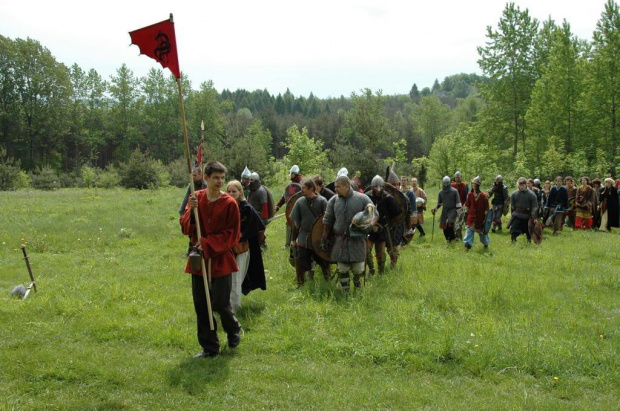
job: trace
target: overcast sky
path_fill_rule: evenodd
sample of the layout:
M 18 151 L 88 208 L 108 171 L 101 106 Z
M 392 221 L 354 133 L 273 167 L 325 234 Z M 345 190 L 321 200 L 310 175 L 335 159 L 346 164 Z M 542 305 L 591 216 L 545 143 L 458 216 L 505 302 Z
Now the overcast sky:
M 311 92 L 322 98 L 346 96 L 363 88 L 382 89 L 385 94 L 405 94 L 415 82 L 420 89 L 432 86 L 434 79 L 463 72 L 482 74 L 477 64 L 477 47 L 485 44 L 486 26 L 496 27 L 506 3 L 500 0 L 312 0 L 268 0 L 138 1 L 126 0 L 88 1 L 58 0 L 52 1 L 0 1 L 0 35 L 14 39 L 31 37 L 49 49 L 57 60 L 69 66 L 76 62 L 85 72 L 94 67 L 106 80 L 124 63 L 138 76 L 145 76 L 151 67 L 160 67 L 155 61 L 139 54 L 138 46 L 131 46 L 128 32 L 166 19 L 170 13 L 174 14 L 180 68 L 196 89 L 203 81 L 212 80 L 216 89 L 267 89 L 271 94 L 283 93 L 288 87 L 293 94 L 306 96 Z M 515 0 L 516 4 L 541 21 L 550 17 L 560 24 L 566 18 L 577 37 L 589 40 L 604 9 L 604 0 Z

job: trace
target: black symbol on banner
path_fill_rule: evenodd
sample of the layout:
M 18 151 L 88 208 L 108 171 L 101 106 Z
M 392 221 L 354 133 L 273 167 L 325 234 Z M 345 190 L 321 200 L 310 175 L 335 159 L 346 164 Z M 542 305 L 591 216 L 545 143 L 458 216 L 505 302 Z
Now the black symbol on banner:
M 153 51 L 157 59 L 162 62 L 167 62 L 167 57 L 171 51 L 171 47 L 168 36 L 164 32 L 159 32 L 156 37 L 155 40 L 159 43 L 157 48 Z

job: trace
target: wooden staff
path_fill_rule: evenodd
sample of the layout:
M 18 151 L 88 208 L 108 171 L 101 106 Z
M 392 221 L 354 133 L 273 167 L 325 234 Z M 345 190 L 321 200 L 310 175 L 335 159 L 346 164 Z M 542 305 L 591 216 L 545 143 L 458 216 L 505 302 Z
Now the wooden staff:
M 195 197 L 195 193 L 190 154 L 188 134 L 185 116 L 182 91 L 181 83 L 181 79 L 177 78 L 177 83 L 179 96 L 181 117 L 184 136 L 185 147 L 187 164 L 189 175 L 191 196 Z M 207 278 L 207 270 L 205 264 L 204 258 L 201 258 L 201 269 L 205 290 L 207 302 L 210 330 L 214 332 L 213 313 L 212 315 L 211 301 L 209 289 L 209 285 L 211 281 L 210 274 Z M 198 242 L 199 244 L 202 237 L 198 209 L 196 208 L 192 208 L 196 225 Z

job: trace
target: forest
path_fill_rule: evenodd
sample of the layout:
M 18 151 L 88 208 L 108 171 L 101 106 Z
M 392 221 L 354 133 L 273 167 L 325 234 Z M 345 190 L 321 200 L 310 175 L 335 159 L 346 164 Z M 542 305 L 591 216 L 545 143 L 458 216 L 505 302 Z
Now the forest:
M 603 7 L 591 39 L 576 38 L 568 21 L 538 20 L 511 2 L 506 5 L 495 27 L 486 27 L 486 43 L 478 47 L 478 63 L 482 74 L 458 73 L 420 88 L 413 78 L 410 90 L 397 95 L 384 95 L 381 90 L 361 89 L 335 99 L 296 95 L 289 90 L 275 96 L 267 90 L 216 90 L 213 80 L 196 85 L 183 75 L 184 103 L 192 150 L 198 148 L 203 120 L 206 158 L 222 160 L 237 177 L 246 164 L 267 179 L 298 163 L 304 174 L 331 173 L 343 166 L 367 181 L 390 164 L 396 164 L 397 172 L 427 176 L 430 182 L 459 170 L 468 178 L 478 175 L 488 182 L 498 173 L 513 179 L 520 176 L 548 179 L 560 173 L 603 177 L 620 173 L 619 128 L 616 109 L 620 98 L 620 13 L 616 2 L 608 0 Z M 95 68 L 69 67 L 57 61 L 52 52 L 35 39 L 12 39 L 0 35 L 0 189 L 5 190 L 27 186 L 43 174 L 56 174 L 59 187 L 84 182 L 84 173 L 93 177 L 110 170 L 127 170 L 132 158 L 158 163 L 164 184 L 186 184 L 187 178 L 182 177 L 185 153 L 178 95 L 174 77 L 162 69 L 152 68 L 145 77 L 136 76 L 125 63 L 108 79 L 102 78 Z

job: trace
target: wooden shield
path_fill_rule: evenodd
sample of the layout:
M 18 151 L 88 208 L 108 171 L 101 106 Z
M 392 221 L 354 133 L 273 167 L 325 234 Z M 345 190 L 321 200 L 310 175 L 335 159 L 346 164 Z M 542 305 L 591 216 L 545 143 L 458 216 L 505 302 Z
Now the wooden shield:
M 483 234 L 488 234 L 492 226 L 493 216 L 494 216 L 493 209 L 490 209 L 487 213 L 486 217 L 485 218 L 483 230 Z
M 331 258 L 331 249 L 326 252 L 321 249 L 321 240 L 322 238 L 324 225 L 322 221 L 323 220 L 324 212 L 318 216 L 313 224 L 311 235 L 311 242 L 314 252 L 320 257 L 324 260 L 331 263 L 335 263 Z M 333 241 L 330 241 L 330 244 L 333 245 Z
M 303 195 L 301 191 L 299 192 L 294 194 L 286 205 L 285 213 L 286 219 L 286 224 L 291 227 L 294 227 L 294 223 L 290 216 L 292 212 L 294 206 L 298 199 L 302 197 Z
M 402 222 L 407 214 L 408 210 L 408 200 L 405 194 L 390 184 L 386 183 L 384 186 L 384 190 L 393 196 L 396 200 L 399 206 L 400 212 L 390 220 L 389 225 L 393 227 L 397 225 Z

